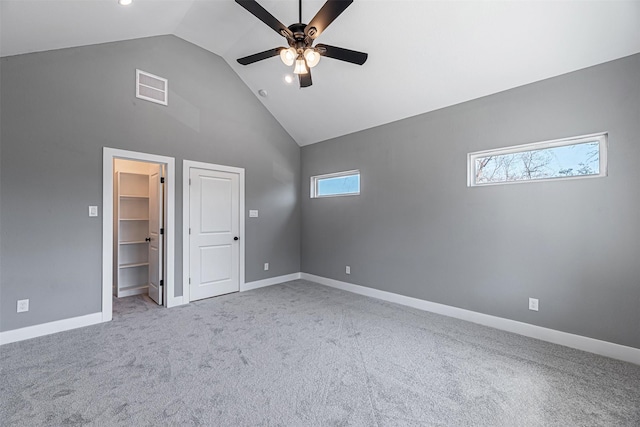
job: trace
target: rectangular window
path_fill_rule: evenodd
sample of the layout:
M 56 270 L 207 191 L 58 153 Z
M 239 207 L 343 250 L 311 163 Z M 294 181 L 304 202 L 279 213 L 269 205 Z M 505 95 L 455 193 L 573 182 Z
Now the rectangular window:
M 321 175 L 311 177 L 311 198 L 332 197 L 337 196 L 360 195 L 360 174 L 359 170 L 352 170 L 343 172 Z
M 478 152 L 468 154 L 468 186 L 476 186 L 575 178 L 596 177 L 602 177 L 607 175 L 607 133 L 601 133 L 592 135 L 541 142 Z

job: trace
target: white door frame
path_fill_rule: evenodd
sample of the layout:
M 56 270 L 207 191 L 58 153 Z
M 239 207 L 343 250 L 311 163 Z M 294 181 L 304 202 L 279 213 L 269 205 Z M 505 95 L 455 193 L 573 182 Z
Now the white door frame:
M 245 281 L 245 176 L 245 172 L 244 168 L 240 168 L 187 160 L 183 160 L 183 265 L 183 303 L 187 305 L 190 301 L 189 272 L 190 261 L 189 240 L 189 227 L 190 209 L 189 190 L 190 168 L 194 168 L 232 173 L 235 173 L 239 175 L 240 198 L 239 199 L 240 206 L 239 211 L 240 218 L 239 229 L 240 258 L 239 263 L 239 290 L 243 289 Z
M 102 321 L 104 322 L 112 320 L 113 276 L 113 227 L 114 159 L 123 159 L 156 163 L 165 165 L 166 202 L 165 209 L 166 271 L 164 291 L 165 306 L 170 307 L 182 304 L 182 297 L 174 298 L 175 231 L 175 158 L 105 147 L 103 147 L 103 211 L 102 234 Z

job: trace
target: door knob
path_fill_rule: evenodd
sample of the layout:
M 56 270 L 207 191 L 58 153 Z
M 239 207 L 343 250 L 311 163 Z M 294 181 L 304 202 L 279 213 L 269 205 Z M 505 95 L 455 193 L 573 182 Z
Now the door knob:
M 152 240 L 150 239 L 152 238 L 148 237 L 144 239 L 146 240 L 145 241 L 149 242 Z
M 240 238 L 236 236 L 235 238 L 234 236 L 234 241 L 240 240 L 238 239 Z

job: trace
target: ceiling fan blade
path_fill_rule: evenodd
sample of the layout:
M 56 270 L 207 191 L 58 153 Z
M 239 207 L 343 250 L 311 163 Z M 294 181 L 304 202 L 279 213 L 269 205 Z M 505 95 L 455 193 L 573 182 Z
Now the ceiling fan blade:
M 367 53 L 360 52 L 342 48 L 323 44 L 317 44 L 316 47 L 318 52 L 323 56 L 348 62 L 359 65 L 363 65 L 366 61 L 368 57 Z
M 312 39 L 316 38 L 341 14 L 354 0 L 328 0 L 326 2 L 307 26 L 306 26 L 304 31 L 306 35 Z
M 279 55 L 282 48 L 279 47 L 251 55 L 241 58 L 236 61 L 242 65 L 248 65 L 265 59 Z
M 289 29 L 254 0 L 234 0 L 240 5 L 263 22 L 285 38 L 289 38 L 293 37 L 293 33 Z
M 311 72 L 309 69 L 307 74 L 298 74 L 299 78 L 300 88 L 303 88 L 308 87 L 312 85 L 312 81 Z

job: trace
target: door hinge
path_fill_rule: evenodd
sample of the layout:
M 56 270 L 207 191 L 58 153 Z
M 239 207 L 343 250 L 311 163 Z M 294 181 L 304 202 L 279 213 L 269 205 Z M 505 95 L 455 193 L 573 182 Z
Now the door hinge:
M 189 236 L 191 233 L 191 228 L 189 228 Z
M 160 281 L 160 286 L 161 288 L 164 284 L 162 278 Z
M 191 278 L 189 278 L 189 284 L 191 284 Z
M 164 228 L 161 228 L 160 230 L 160 234 L 163 235 L 164 233 Z
M 165 183 L 165 178 L 164 177 L 160 177 L 160 183 Z
M 189 185 L 191 185 L 191 178 L 189 178 Z

